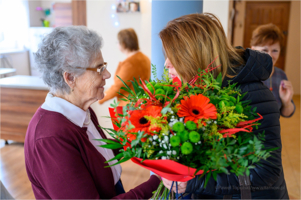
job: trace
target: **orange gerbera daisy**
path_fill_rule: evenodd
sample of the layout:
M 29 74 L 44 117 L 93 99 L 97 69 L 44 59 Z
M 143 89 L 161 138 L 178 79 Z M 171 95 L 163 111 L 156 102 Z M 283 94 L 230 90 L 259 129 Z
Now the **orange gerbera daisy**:
M 185 97 L 184 96 L 184 100 L 181 100 L 181 104 L 178 107 L 180 108 L 177 114 L 178 114 L 179 117 L 185 117 L 184 123 L 185 122 L 190 121 L 194 121 L 196 124 L 199 119 L 216 119 L 217 117 L 217 113 L 216 108 L 213 104 L 209 103 L 210 99 L 201 94 L 197 94 L 199 95 L 193 95 L 189 97 L 191 98 Z
M 149 134 L 150 130 L 150 121 L 148 121 L 145 117 L 145 116 L 160 117 L 163 115 L 161 113 L 162 107 L 158 106 L 148 106 L 144 108 L 146 109 L 140 110 L 135 110 L 131 113 L 130 120 L 133 126 L 134 124 L 135 128 L 131 129 L 131 132 L 134 132 L 143 131 L 148 134 Z

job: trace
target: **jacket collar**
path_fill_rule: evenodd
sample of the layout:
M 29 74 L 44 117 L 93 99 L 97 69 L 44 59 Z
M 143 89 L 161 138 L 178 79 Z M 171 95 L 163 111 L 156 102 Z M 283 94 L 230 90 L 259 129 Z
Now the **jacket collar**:
M 243 57 L 246 63 L 245 65 L 241 65 L 236 71 L 238 71 L 234 78 L 228 78 L 226 77 L 223 82 L 223 87 L 228 85 L 228 81 L 230 80 L 230 83 L 236 83 L 240 84 L 252 82 L 257 81 L 263 81 L 269 78 L 270 74 L 271 74 L 273 65 L 272 60 L 272 59 L 268 54 L 257 51 L 252 50 L 250 49 L 246 49 Z

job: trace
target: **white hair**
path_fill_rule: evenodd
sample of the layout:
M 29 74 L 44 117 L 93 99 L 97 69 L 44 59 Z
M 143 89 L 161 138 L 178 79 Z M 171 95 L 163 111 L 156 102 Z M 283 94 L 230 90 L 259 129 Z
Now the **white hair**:
M 34 54 L 35 60 L 40 71 L 41 71 L 43 80 L 50 88 L 50 92 L 57 93 L 66 94 L 64 93 L 70 94 L 70 87 L 65 83 L 63 75 L 64 72 L 72 73 L 74 76 L 78 76 L 84 73 L 86 68 L 90 66 L 95 58 L 99 53 L 103 43 L 102 37 L 98 35 L 95 31 L 90 30 L 83 26 L 70 26 L 68 27 L 58 27 L 54 29 L 51 33 L 44 37 L 39 47 L 38 51 Z

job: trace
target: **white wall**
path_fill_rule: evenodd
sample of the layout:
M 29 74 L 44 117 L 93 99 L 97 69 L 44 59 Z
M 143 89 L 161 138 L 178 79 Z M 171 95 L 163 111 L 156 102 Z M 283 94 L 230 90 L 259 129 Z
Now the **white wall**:
M 108 68 L 112 75 L 111 79 L 107 80 L 106 85 L 107 89 L 113 82 L 113 76 L 117 67 L 119 62 L 125 59 L 125 57 L 119 50 L 117 44 L 117 35 L 120 30 L 126 28 L 132 28 L 136 31 L 139 40 L 140 50 L 150 58 L 151 58 L 151 1 L 147 0 L 140 0 L 140 13 L 117 13 L 112 9 L 112 5 L 116 5 L 116 0 L 107 0 L 97 1 L 87 0 L 87 27 L 95 31 L 103 37 L 104 43 L 102 50 L 103 57 L 106 62 L 108 62 Z M 100 125 L 108 127 L 112 125 L 109 119 L 101 118 L 101 116 L 108 116 L 108 106 L 113 101 L 109 101 L 101 106 L 96 102 L 92 106 L 97 115 Z M 115 26 L 115 21 L 119 21 L 119 26 Z M 116 15 L 112 18 L 112 14 Z
M 42 11 L 37 11 L 36 9 L 37 7 L 41 7 L 41 1 L 30 1 L 30 0 L 28 1 L 29 15 L 29 22 L 30 20 L 29 26 L 32 27 L 41 27 L 42 25 L 41 18 L 45 18 L 44 15 Z
M 217 16 L 221 22 L 223 26 L 224 30 L 227 36 L 228 31 L 228 27 L 229 9 L 229 0 L 203 0 L 203 13 L 208 12 L 213 14 Z

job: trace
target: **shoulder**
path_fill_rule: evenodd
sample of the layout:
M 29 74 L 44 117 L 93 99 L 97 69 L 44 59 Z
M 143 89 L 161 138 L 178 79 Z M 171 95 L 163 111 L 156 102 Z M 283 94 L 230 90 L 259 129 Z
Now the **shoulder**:
M 138 64 L 139 63 L 140 65 L 144 63 L 150 63 L 150 60 L 146 55 L 139 51 L 140 52 L 138 52 L 132 56 L 126 59 L 125 62 L 127 61 L 128 62 L 134 65 Z
M 236 74 L 234 74 L 234 78 L 229 78 L 225 80 L 227 81 L 222 84 L 227 86 L 227 82 L 229 80 L 233 83 L 238 83 L 238 85 L 243 84 L 255 82 L 260 82 L 265 80 L 268 79 L 272 71 L 273 64 L 272 62 L 272 58 L 267 54 L 256 51 L 254 51 L 250 49 L 246 49 L 243 56 L 242 56 L 245 61 L 245 64 L 238 67 L 236 71 Z
M 60 113 L 49 111 L 39 108 L 31 120 L 28 127 L 27 134 L 32 135 L 34 135 L 34 140 L 37 140 L 45 138 L 56 137 L 71 137 L 76 134 L 73 133 L 79 131 L 80 131 L 81 128 L 77 126 Z
M 277 78 L 276 77 L 282 80 L 284 79 L 287 80 L 287 77 L 285 72 L 281 69 L 277 67 L 274 67 L 274 72 L 272 76 L 273 78 Z

